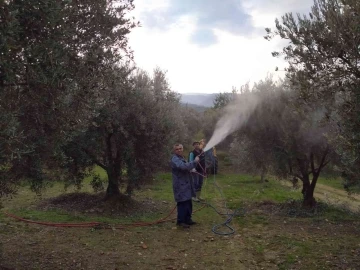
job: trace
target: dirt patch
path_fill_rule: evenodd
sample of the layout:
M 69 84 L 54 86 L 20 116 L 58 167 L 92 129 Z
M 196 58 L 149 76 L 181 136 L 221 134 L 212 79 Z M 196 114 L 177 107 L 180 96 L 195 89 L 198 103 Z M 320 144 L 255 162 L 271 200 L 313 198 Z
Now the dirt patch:
M 324 203 L 323 201 L 319 201 L 315 207 L 311 209 L 307 209 L 302 206 L 302 200 L 289 200 L 283 203 L 279 203 L 271 201 L 265 201 L 253 203 L 246 206 L 246 214 L 262 215 L 267 218 L 271 217 L 280 218 L 321 218 L 325 216 L 330 211 L 336 211 L 337 215 L 343 215 L 349 218 L 353 218 L 357 217 L 357 213 L 350 210 L 346 207 L 340 207 L 338 204 L 334 206 L 330 204 Z
M 4 216 L 0 221 L 0 265 L 12 269 L 225 269 L 360 269 L 360 219 L 342 219 L 347 213 L 341 214 L 333 220 L 326 217 L 331 211 L 338 213 L 320 202 L 314 211 L 304 211 L 301 206 L 301 202 L 292 200 L 282 203 L 267 200 L 262 202 L 246 201 L 243 205 L 244 213 L 235 216 L 230 224 L 235 230 L 235 235 L 219 236 L 212 232 L 213 226 L 225 221 L 226 216 L 217 214 L 208 206 L 195 214 L 193 218 L 199 223 L 186 230 L 178 228 L 172 221 L 151 226 L 125 229 L 101 227 L 97 228 L 55 228 L 18 222 Z M 136 218 L 138 214 L 155 213 L 145 218 L 156 220 L 158 215 L 168 213 L 174 205 L 172 201 L 161 201 L 147 198 L 148 193 L 133 199 L 125 196 L 113 201 L 103 201 L 104 194 L 72 193 L 30 204 L 38 210 L 60 209 L 70 213 L 79 212 L 87 216 L 106 216 Z M 215 200 L 214 204 L 220 213 L 225 213 L 223 200 Z M 127 218 L 118 218 L 119 224 L 128 222 Z M 221 226 L 220 231 L 227 229 Z
M 345 208 L 353 212 L 360 212 L 360 194 L 348 194 L 346 191 L 338 189 L 325 185 L 317 183 L 314 193 L 314 197 L 318 200 L 323 202 L 343 208 Z M 280 183 L 286 186 L 293 186 L 289 181 L 280 181 Z M 300 189 L 300 187 L 297 188 Z
M 326 203 L 342 206 L 351 210 L 351 211 L 358 212 L 360 211 L 360 195 L 358 194 L 348 194 L 346 191 L 337 189 L 332 187 L 320 184 L 317 184 L 317 186 L 315 190 L 315 196 L 316 196 L 323 201 L 328 202 Z
M 104 200 L 105 194 L 99 193 L 100 194 L 78 193 L 71 193 L 58 196 L 58 197 L 47 199 L 40 202 L 36 207 L 39 210 L 51 210 L 58 209 L 63 210 L 69 213 L 83 213 L 89 215 L 114 216 L 122 217 L 127 216 L 162 212 L 168 210 L 168 202 L 158 201 L 148 198 L 144 198 L 136 200 L 124 195 L 114 198 L 108 200 Z
M 43 227 L 36 225 L 30 225 L 7 219 L 1 226 L 0 234 L 3 251 L 1 261 L 4 266 L 16 269 L 225 269 L 359 269 L 360 265 L 359 222 L 344 222 L 332 223 L 324 219 L 318 220 L 307 218 L 290 217 L 283 214 L 283 210 L 292 206 L 290 202 L 284 205 L 268 201 L 246 205 L 248 210 L 245 216 L 237 217 L 231 224 L 236 230 L 235 235 L 223 236 L 216 235 L 211 232 L 212 225 L 218 216 L 213 212 L 200 216 L 193 216 L 200 223 L 187 230 L 177 228 L 174 223 L 170 222 L 147 228 L 137 228 L 126 230 L 97 230 L 73 228 L 68 229 Z
M 180 229 L 170 222 L 147 228 L 137 228 L 129 230 L 97 230 L 73 228 L 69 229 L 42 227 L 35 225 L 28 226 L 24 224 L 9 221 L 9 225 L 6 225 L 6 232 L 0 233 L 4 246 L 1 262 L 4 266 L 17 269 L 251 269 L 252 262 L 255 258 L 246 251 L 240 236 L 236 235 L 225 237 L 216 236 L 211 231 L 210 222 L 201 220 L 201 224 L 195 225 L 188 229 Z M 276 269 L 273 263 L 265 269 Z

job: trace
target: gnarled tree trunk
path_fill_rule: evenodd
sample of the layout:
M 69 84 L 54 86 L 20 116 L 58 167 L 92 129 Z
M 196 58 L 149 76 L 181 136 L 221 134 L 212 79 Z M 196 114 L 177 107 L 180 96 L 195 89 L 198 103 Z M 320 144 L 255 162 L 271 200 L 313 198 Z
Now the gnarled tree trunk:
M 312 208 L 316 206 L 316 201 L 314 197 L 314 188 L 310 183 L 308 178 L 307 181 L 303 181 L 303 187 L 302 191 L 303 197 L 303 206 L 307 208 Z
M 110 199 L 108 198 L 120 196 L 121 192 L 120 194 L 119 184 L 121 176 L 121 155 L 119 150 L 116 144 L 114 137 L 112 133 L 111 133 L 107 136 L 106 141 L 107 147 L 107 151 L 106 156 L 107 154 L 108 164 L 109 164 L 106 170 L 107 171 L 108 179 L 108 186 L 106 191 L 106 195 L 105 199 Z
M 120 195 L 119 182 L 119 173 L 121 172 L 117 172 L 113 165 L 112 167 L 107 169 L 108 181 L 108 186 L 106 190 L 106 195 L 105 199 L 110 199 L 108 198 L 118 196 Z
M 307 208 L 312 208 L 316 206 L 316 201 L 314 197 L 314 192 L 318 178 L 322 169 L 327 165 L 329 161 L 326 162 L 325 160 L 328 154 L 329 150 L 328 146 L 322 155 L 322 157 L 319 165 L 316 169 L 314 159 L 314 153 L 310 152 L 310 159 L 309 161 L 305 160 L 302 160 L 298 159 L 299 165 L 302 174 L 303 190 L 302 188 L 303 200 L 303 206 Z M 312 179 L 310 184 L 310 179 L 309 175 L 312 174 Z M 310 166 L 311 170 L 308 173 L 308 168 Z

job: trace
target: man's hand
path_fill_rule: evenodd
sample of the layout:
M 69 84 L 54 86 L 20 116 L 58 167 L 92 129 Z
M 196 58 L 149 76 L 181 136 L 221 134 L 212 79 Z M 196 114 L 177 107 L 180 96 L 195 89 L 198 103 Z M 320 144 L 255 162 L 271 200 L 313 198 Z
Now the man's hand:
M 194 160 L 196 163 L 199 162 L 200 159 L 199 156 L 196 156 Z
M 194 167 L 191 171 L 190 169 L 190 172 L 195 173 L 197 172 L 195 168 Z

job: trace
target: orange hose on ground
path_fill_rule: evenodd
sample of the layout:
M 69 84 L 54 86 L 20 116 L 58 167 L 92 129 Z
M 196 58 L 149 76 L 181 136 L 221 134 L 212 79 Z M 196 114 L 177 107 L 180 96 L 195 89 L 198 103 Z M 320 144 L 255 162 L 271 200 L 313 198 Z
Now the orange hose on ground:
M 22 218 L 9 213 L 5 211 L 5 214 L 8 216 L 20 221 L 36 224 L 49 226 L 58 227 L 92 227 L 101 224 L 100 222 L 93 222 L 75 223 L 55 223 L 47 222 L 35 221 Z
M 94 222 L 72 223 L 57 223 L 47 222 L 35 221 L 27 219 L 25 219 L 9 213 L 5 211 L 4 213 L 8 216 L 17 220 L 23 222 L 41 225 L 47 226 L 58 227 L 84 227 L 82 228 L 94 227 L 103 225 L 107 226 L 105 228 L 111 229 L 115 228 L 116 229 L 123 229 L 133 227 L 142 227 L 149 226 L 169 221 L 176 219 L 176 218 L 167 219 L 173 214 L 176 208 L 176 205 L 169 214 L 165 217 L 152 222 L 137 222 L 129 224 L 119 225 L 112 227 L 107 224 L 102 223 L 98 222 Z M 192 212 L 195 213 L 199 211 L 205 207 L 207 205 L 203 205 L 203 206 Z

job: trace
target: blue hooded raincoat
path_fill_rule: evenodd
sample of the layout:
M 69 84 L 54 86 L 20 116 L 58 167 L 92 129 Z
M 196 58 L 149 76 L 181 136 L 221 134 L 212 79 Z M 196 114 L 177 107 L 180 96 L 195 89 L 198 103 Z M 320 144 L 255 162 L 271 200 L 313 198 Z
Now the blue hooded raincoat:
M 191 198 L 196 196 L 195 193 L 194 184 L 191 175 L 190 170 L 196 167 L 196 161 L 188 162 L 181 156 L 174 154 L 171 159 L 172 176 L 174 197 L 176 202 L 181 202 L 191 200 Z

